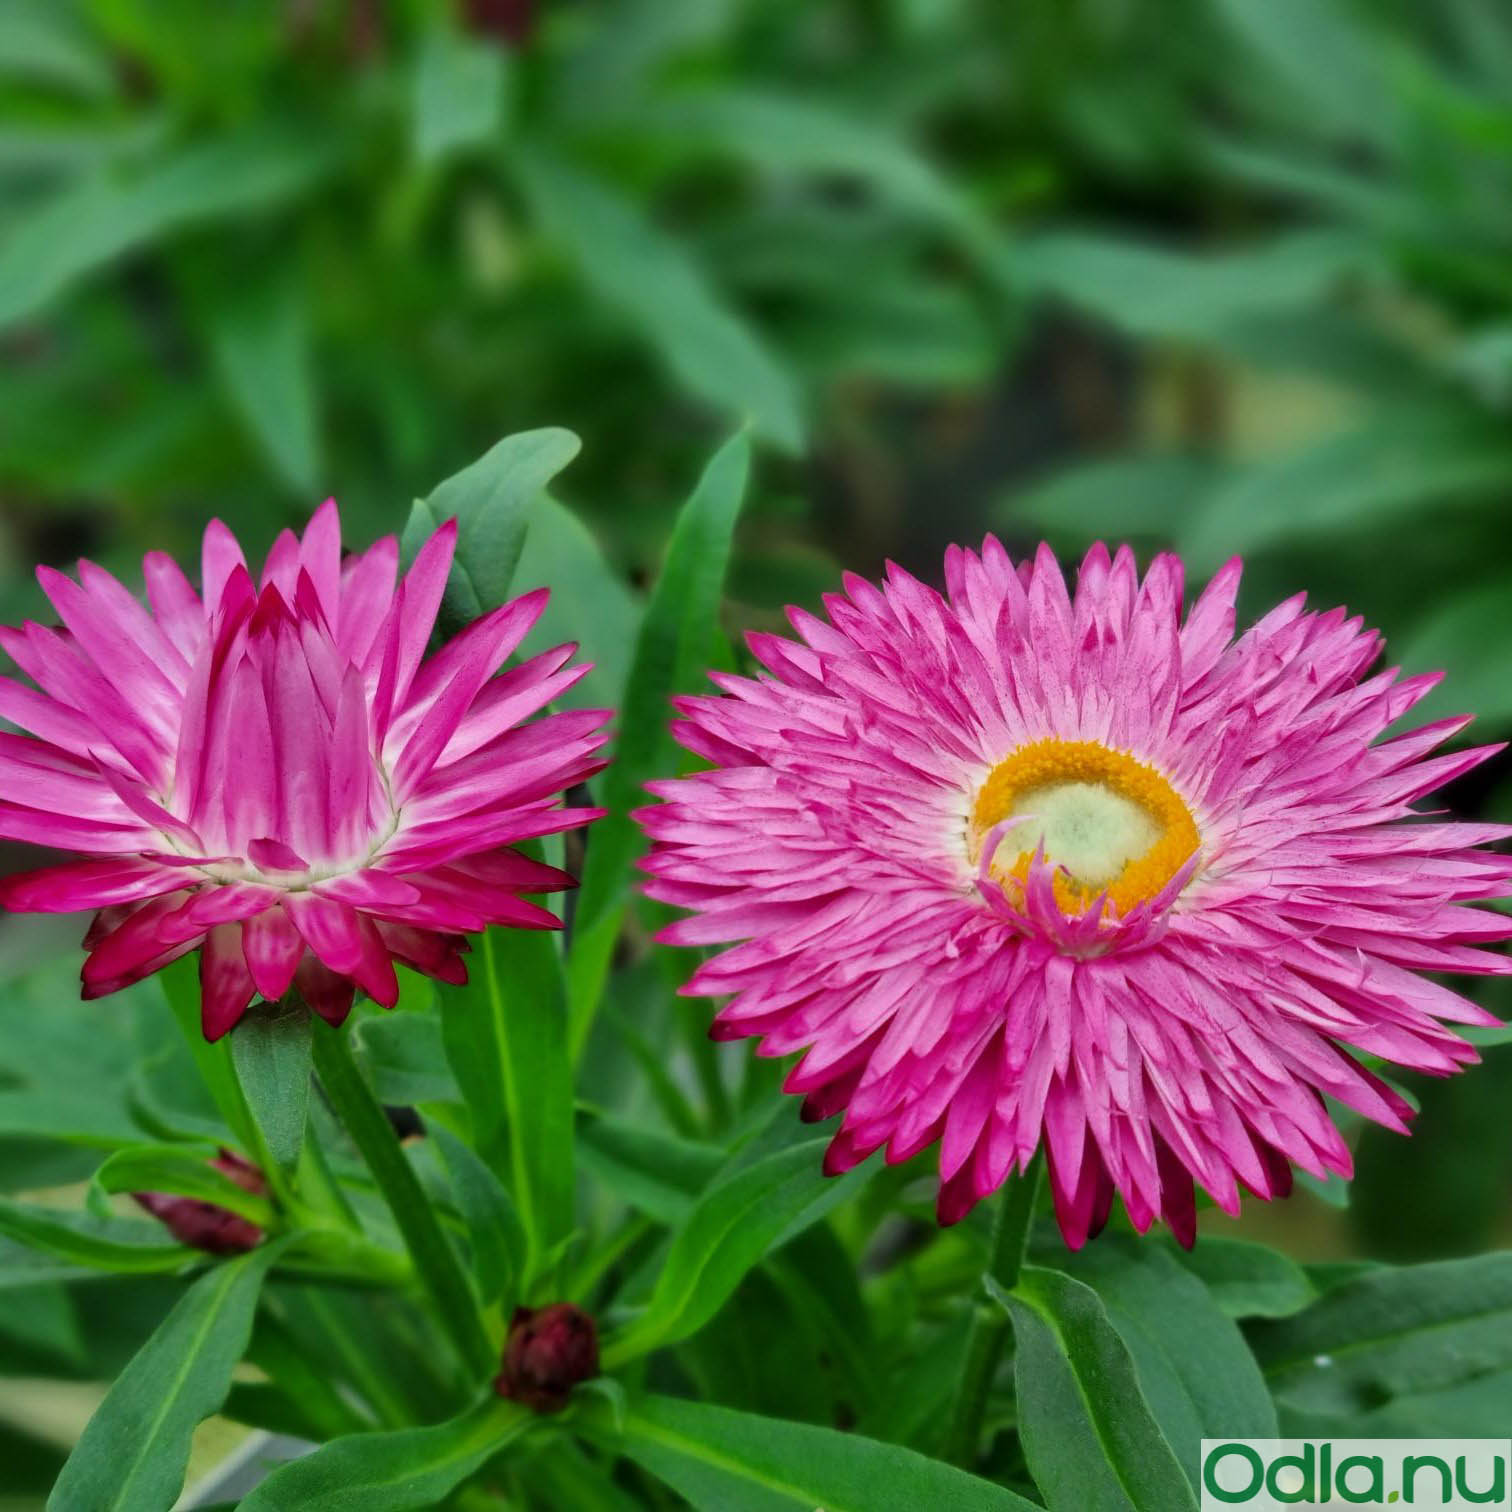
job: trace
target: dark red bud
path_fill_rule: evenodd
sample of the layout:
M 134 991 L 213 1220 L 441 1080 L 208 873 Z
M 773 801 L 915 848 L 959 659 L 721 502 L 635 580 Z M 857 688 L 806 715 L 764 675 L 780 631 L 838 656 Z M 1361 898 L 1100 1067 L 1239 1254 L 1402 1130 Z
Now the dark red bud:
M 598 1339 L 593 1318 L 571 1303 L 559 1302 L 537 1309 L 518 1307 L 512 1318 L 504 1354 L 503 1367 L 494 1384 L 499 1396 L 522 1403 L 540 1414 L 563 1410 L 575 1385 L 599 1375 Z
M 140 1192 L 133 1195 L 138 1204 L 160 1220 L 181 1243 L 208 1253 L 223 1255 L 242 1253 L 255 1248 L 262 1238 L 262 1231 L 256 1224 L 215 1204 L 172 1194 Z M 260 1195 L 267 1192 L 266 1182 L 258 1169 L 230 1151 L 222 1149 L 217 1157 L 208 1163 L 247 1191 Z

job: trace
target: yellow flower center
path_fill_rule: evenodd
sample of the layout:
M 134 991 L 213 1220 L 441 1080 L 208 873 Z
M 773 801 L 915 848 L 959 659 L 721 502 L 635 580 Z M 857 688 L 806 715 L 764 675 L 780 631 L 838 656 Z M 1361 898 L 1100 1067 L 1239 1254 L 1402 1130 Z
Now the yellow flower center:
M 1043 845 L 1046 860 L 1058 868 L 1053 883 L 1057 903 L 1066 914 L 1081 913 L 1106 890 L 1113 913 L 1122 914 L 1160 892 L 1199 847 L 1200 835 L 1190 810 L 1160 772 L 1130 755 L 1095 742 L 1046 739 L 1018 748 L 991 770 L 977 797 L 969 826 L 969 849 L 975 863 L 990 830 L 1003 820 L 1021 816 L 1021 821 L 1006 832 L 991 867 L 999 881 L 1022 888 L 1037 848 Z

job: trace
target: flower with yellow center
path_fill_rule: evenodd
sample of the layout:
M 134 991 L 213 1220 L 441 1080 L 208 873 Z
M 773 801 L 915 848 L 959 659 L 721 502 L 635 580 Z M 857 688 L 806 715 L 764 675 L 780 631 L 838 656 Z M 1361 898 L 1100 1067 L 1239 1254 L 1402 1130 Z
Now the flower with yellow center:
M 1037 851 L 1055 868 L 1053 885 L 1056 903 L 1067 913 L 1082 913 L 1105 894 L 1112 912 L 1120 915 L 1160 894 L 1200 847 L 1200 835 L 1190 810 L 1167 780 L 1153 766 L 1097 742 L 1044 739 L 1020 747 L 993 768 L 978 794 L 969 823 L 969 854 L 975 864 L 994 830 L 1003 825 L 1004 839 L 990 859 L 989 871 L 1001 883 L 1022 893 Z

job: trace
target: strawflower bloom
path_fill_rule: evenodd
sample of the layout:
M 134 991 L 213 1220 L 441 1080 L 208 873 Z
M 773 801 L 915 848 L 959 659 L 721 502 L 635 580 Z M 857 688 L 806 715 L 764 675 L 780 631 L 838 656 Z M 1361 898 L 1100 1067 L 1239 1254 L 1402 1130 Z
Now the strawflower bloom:
M 547 591 L 531 592 L 483 616 L 432 656 L 425 655 L 455 551 L 455 521 L 430 537 L 397 587 L 398 544 L 390 537 L 343 561 L 337 507 L 328 501 L 299 538 L 284 531 L 255 580 L 232 533 L 217 520 L 204 532 L 202 596 L 168 556 L 145 558 L 148 608 L 102 568 L 81 561 L 78 581 L 44 567 L 37 574 L 63 625 L 0 627 L 0 643 L 36 687 L 0 677 L 0 715 L 36 738 L 0 732 L 0 837 L 81 853 L 83 858 L 0 881 L 0 906 L 17 911 L 100 910 L 86 938 L 85 997 L 105 996 L 199 949 L 205 1035 L 215 1040 L 237 1023 L 256 993 L 272 1001 L 295 989 L 320 1016 L 339 1024 L 359 988 L 386 1007 L 397 1000 L 396 960 L 447 982 L 465 982 L 465 936 L 488 925 L 555 928 L 555 916 L 520 896 L 572 886 L 571 877 L 507 847 L 589 822 L 599 811 L 559 807 L 558 795 L 598 769 L 605 711 L 565 711 L 521 724 L 584 675 L 569 645 L 545 652 L 494 676 L 540 615 Z
M 1265 1199 L 1289 1192 L 1293 1167 L 1349 1176 L 1351 1153 L 1329 1117 L 1324 1096 L 1404 1132 L 1409 1105 L 1347 1050 L 1442 1075 L 1477 1057 L 1447 1025 L 1497 1021 L 1423 972 L 1504 972 L 1508 958 L 1475 947 L 1512 935 L 1506 916 L 1459 905 L 1504 894 L 1512 861 L 1474 848 L 1512 830 L 1415 813 L 1413 802 L 1482 761 L 1495 747 L 1427 756 L 1469 721 L 1455 718 L 1380 739 L 1438 680 L 1368 672 L 1382 642 L 1341 610 L 1312 614 L 1294 597 L 1234 639 L 1238 560 L 1224 566 L 1184 617 L 1182 565 L 1159 555 L 1141 582 L 1131 552 L 1094 547 L 1082 563 L 1074 598 L 1050 549 L 1019 565 L 990 537 L 980 552 L 948 551 L 945 598 L 894 567 L 881 588 L 851 575 L 826 602 L 828 621 L 791 611 L 799 642 L 764 634 L 749 638 L 764 675 L 713 677 L 725 695 L 683 698 L 677 738 L 713 768 L 650 786 L 665 802 L 645 811 L 651 896 L 693 911 L 663 936 L 685 946 L 733 945 L 698 968 L 685 992 L 728 998 L 711 1031 L 720 1040 L 759 1035 L 763 1055 L 806 1053 L 786 1080 L 814 1120 L 845 1112 L 825 1165 L 843 1172 L 883 1145 L 894 1162 L 939 1142 L 939 1219 L 954 1223 L 1044 1146 L 1059 1224 L 1073 1247 L 1103 1227 L 1116 1192 L 1141 1232 L 1161 1215 L 1185 1244 L 1195 1237 L 1194 1180 L 1232 1214 L 1242 1185 Z

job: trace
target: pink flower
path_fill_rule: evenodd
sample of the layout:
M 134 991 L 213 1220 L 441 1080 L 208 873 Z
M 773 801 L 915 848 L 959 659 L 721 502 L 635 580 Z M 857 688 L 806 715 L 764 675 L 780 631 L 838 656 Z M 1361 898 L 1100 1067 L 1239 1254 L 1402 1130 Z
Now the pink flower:
M 0 678 L 0 714 L 37 738 L 0 734 L 0 837 L 73 851 L 85 858 L 0 881 L 0 906 L 19 911 L 101 910 L 86 938 L 85 997 L 107 995 L 200 948 L 204 1033 L 215 1040 L 236 1024 L 256 993 L 274 1001 L 293 989 L 333 1024 L 348 1014 L 356 986 L 387 1007 L 397 1000 L 396 960 L 446 981 L 465 982 L 465 935 L 489 925 L 557 928 L 555 916 L 518 895 L 571 887 L 571 877 L 506 847 L 590 822 L 599 811 L 557 807 L 557 795 L 597 770 L 604 711 L 560 713 L 520 724 L 584 675 L 567 646 L 543 653 L 493 677 L 542 612 L 546 590 L 526 594 L 479 619 L 432 657 L 425 654 L 454 555 L 455 522 L 435 532 L 396 589 L 397 545 L 392 537 L 342 561 L 338 512 L 330 501 L 314 515 L 302 540 L 283 532 L 255 582 L 231 532 L 217 520 L 204 533 L 202 599 L 170 558 L 154 552 L 144 562 L 150 611 L 99 566 L 81 561 L 78 583 L 45 567 L 37 574 L 64 627 L 0 627 L 0 643 L 38 688 Z
M 1316 1175 L 1351 1173 L 1351 1153 L 1328 1116 L 1324 1095 L 1398 1131 L 1411 1114 L 1403 1099 L 1344 1049 L 1442 1075 L 1477 1057 L 1445 1024 L 1497 1021 L 1423 972 L 1506 972 L 1508 959 L 1475 948 L 1512 934 L 1508 917 L 1459 905 L 1504 894 L 1512 861 L 1473 848 L 1512 830 L 1416 814 L 1411 804 L 1483 760 L 1494 747 L 1426 757 L 1469 721 L 1455 718 L 1380 740 L 1438 679 L 1367 673 L 1381 640 L 1339 610 L 1314 615 L 1292 598 L 1234 640 L 1238 561 L 1224 567 L 1184 617 L 1181 563 L 1160 555 L 1141 582 L 1129 550 L 1088 552 L 1073 599 L 1049 548 L 1017 567 L 991 537 L 980 554 L 950 549 L 944 598 L 894 567 L 882 589 L 850 575 L 823 620 L 792 610 L 799 641 L 752 635 L 765 676 L 714 678 L 727 695 L 682 699 L 678 739 L 714 768 L 651 787 L 666 802 L 645 812 L 651 896 L 694 911 L 663 937 L 693 947 L 736 943 L 699 967 L 685 991 L 730 999 L 715 1021 L 715 1038 L 761 1037 L 760 1054 L 807 1052 L 786 1080 L 814 1120 L 845 1112 L 825 1165 L 842 1172 L 882 1146 L 898 1162 L 940 1142 L 939 1219 L 954 1223 L 1045 1145 L 1057 1216 L 1071 1246 L 1102 1228 L 1116 1191 L 1141 1232 L 1159 1214 L 1188 1245 L 1195 1234 L 1194 1180 L 1232 1214 L 1241 1184 L 1265 1199 L 1290 1191 L 1292 1163 Z

